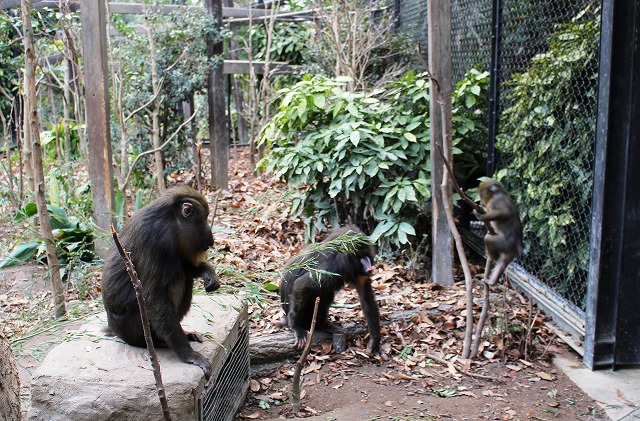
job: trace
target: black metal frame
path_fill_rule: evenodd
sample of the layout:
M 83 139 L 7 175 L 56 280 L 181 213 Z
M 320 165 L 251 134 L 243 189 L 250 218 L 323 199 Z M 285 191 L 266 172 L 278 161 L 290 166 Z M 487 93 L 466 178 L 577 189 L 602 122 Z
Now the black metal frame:
M 490 65 L 490 74 L 488 106 L 489 110 L 488 135 L 488 143 L 486 169 L 486 175 L 492 176 L 495 169 L 495 141 L 498 128 L 499 114 L 499 85 L 500 43 L 500 31 L 502 11 L 502 4 L 501 0 L 492 0 L 491 48 Z
M 602 5 L 598 114 L 597 119 L 594 183 L 587 302 L 584 362 L 590 369 L 615 367 L 640 363 L 640 227 L 640 0 L 605 0 Z

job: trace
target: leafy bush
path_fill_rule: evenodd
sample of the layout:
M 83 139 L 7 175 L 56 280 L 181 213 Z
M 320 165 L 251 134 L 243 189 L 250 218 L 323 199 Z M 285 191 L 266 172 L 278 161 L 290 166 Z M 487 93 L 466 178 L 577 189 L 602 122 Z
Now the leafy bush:
M 289 183 L 303 187 L 294 201 L 293 211 L 302 213 L 305 219 L 307 239 L 312 238 L 316 231 L 328 225 L 337 226 L 345 222 L 355 223 L 372 233 L 371 238 L 384 248 L 391 245 L 397 247 L 408 242 L 410 236 L 417 235 L 415 227 L 423 206 L 430 198 L 430 142 L 428 109 L 429 105 L 428 82 L 426 75 L 410 73 L 400 80 L 388 83 L 385 89 L 367 93 L 345 91 L 347 78 L 328 79 L 320 76 L 305 76 L 301 82 L 280 92 L 282 98 L 277 113 L 261 132 L 260 141 L 268 143 L 269 153 L 260 165 Z M 482 123 L 482 113 L 468 112 L 474 104 L 470 97 L 481 95 L 486 86 L 486 74 L 475 72 L 468 80 L 474 80 L 480 91 L 469 84 L 463 84 L 465 92 L 457 92 L 454 110 L 461 113 L 454 120 L 454 147 L 467 142 L 467 136 L 486 130 Z M 465 108 L 459 101 L 465 101 L 470 107 Z
M 547 281 L 563 278 L 562 290 L 570 285 L 585 285 L 589 251 L 588 244 L 591 195 L 593 180 L 592 164 L 596 113 L 599 24 L 594 17 L 559 26 L 555 34 L 550 37 L 548 51 L 533 58 L 528 72 L 514 76 L 510 84 L 513 88 L 506 101 L 510 105 L 502 114 L 503 132 L 497 140 L 496 148 L 508 158 L 506 169 L 500 173 L 507 180 L 511 192 L 519 206 L 526 234 L 527 252 L 521 260 L 536 269 L 540 278 Z
M 92 262 L 95 257 L 94 237 L 92 230 L 69 218 L 65 210 L 57 206 L 48 205 L 51 226 L 56 244 L 56 250 L 61 264 L 74 264 L 80 262 Z M 39 259 L 45 258 L 45 240 L 41 237 L 28 241 L 19 243 L 5 260 L 0 263 L 0 269 L 26 262 L 35 256 Z M 37 215 L 36 203 L 30 202 L 16 216 L 15 221 L 20 222 L 30 219 Z M 63 276 L 67 269 L 62 268 Z

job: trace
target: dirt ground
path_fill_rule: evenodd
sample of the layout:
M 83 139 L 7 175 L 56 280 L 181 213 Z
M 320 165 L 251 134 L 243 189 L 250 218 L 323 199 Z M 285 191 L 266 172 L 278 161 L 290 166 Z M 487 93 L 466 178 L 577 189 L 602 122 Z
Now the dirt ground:
M 335 370 L 337 364 L 329 363 L 305 376 L 304 396 L 302 400 L 303 416 L 310 416 L 314 420 L 398 420 L 597 420 L 608 419 L 597 404 L 563 374 L 550 366 L 551 378 L 544 380 L 539 375 L 537 364 L 529 366 L 523 364 L 506 366 L 502 363 L 491 363 L 473 371 L 495 380 L 491 381 L 459 374 L 454 376 L 447 369 L 437 365 L 400 372 L 393 366 L 381 361 L 372 361 L 348 352 L 337 358 L 348 361 L 348 369 Z M 294 363 L 289 363 L 273 370 L 266 378 L 271 380 L 269 387 L 273 392 L 252 391 L 238 419 L 282 419 L 292 417 L 291 405 L 287 403 Z M 312 361 L 309 365 L 313 368 L 319 366 Z
M 306 363 L 302 400 L 302 411 L 297 415 L 312 420 L 358 421 L 363 420 L 597 420 L 608 419 L 598 405 L 549 362 L 480 362 L 471 366 L 469 371 L 472 375 L 463 374 L 461 365 L 444 366 L 416 354 L 409 358 L 404 358 L 386 347 L 389 353 L 385 359 L 368 357 L 363 351 L 361 342 L 354 340 L 346 352 L 339 355 L 332 352 L 330 344 L 314 347 Z M 246 403 L 235 419 L 275 420 L 294 417 L 289 397 L 295 360 L 252 368 L 251 388 Z M 63 339 L 66 332 L 77 329 L 79 321 L 67 321 L 44 329 L 14 346 L 21 377 L 24 414 L 28 408 L 30 377 L 50 348 Z M 41 282 L 42 268 L 23 266 L 0 272 L 0 306 L 12 302 L 14 307 L 26 302 L 35 303 L 37 298 L 48 295 L 46 286 Z M 573 352 L 562 346 L 554 346 L 554 352 Z

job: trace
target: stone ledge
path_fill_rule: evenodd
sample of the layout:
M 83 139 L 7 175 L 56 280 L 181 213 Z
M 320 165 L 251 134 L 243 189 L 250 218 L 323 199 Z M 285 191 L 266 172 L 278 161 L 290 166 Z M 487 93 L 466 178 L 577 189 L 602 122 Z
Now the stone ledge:
M 41 365 L 34 373 L 31 384 L 31 408 L 27 417 L 31 420 L 121 420 L 162 419 L 162 413 L 155 385 L 154 375 L 146 348 L 133 347 L 116 338 L 105 336 L 106 316 L 104 312 L 89 318 L 71 339 L 60 344 L 51 350 Z M 216 294 L 211 296 L 195 296 L 191 310 L 182 322 L 185 331 L 196 331 L 205 337 L 204 343 L 192 343 L 193 348 L 209 359 L 212 364 L 212 378 L 206 385 L 202 370 L 197 366 L 184 363 L 169 349 L 157 348 L 163 380 L 173 420 L 193 420 L 199 417 L 198 399 L 217 377 L 227 354 L 231 351 L 237 337 L 238 330 L 246 326 L 246 310 L 241 300 L 236 297 Z

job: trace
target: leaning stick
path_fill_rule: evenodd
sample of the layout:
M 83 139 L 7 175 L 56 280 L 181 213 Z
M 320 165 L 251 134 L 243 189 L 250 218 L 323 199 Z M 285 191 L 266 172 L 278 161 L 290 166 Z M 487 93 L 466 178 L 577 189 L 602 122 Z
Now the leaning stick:
M 152 366 L 156 383 L 156 387 L 163 413 L 164 419 L 167 421 L 171 420 L 166 394 L 162 379 L 158 357 L 152 339 L 150 326 L 146 306 L 143 295 L 143 288 L 133 264 L 130 258 L 130 254 L 124 250 L 117 233 L 113 225 L 110 226 L 111 233 L 117 248 L 124 261 L 135 291 L 140 311 L 144 335 Z

